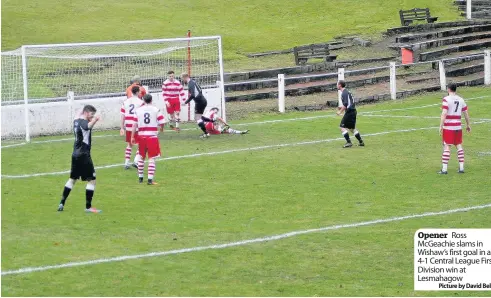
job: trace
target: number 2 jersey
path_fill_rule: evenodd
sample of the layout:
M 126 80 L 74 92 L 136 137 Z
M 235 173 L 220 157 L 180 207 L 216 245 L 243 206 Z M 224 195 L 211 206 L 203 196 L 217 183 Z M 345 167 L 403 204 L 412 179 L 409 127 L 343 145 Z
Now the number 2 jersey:
M 443 129 L 448 130 L 462 130 L 461 120 L 462 112 L 468 109 L 466 104 L 464 100 L 460 96 L 454 95 L 450 95 L 443 98 L 442 105 L 442 109 L 447 109 L 447 115 L 444 124 Z
M 165 124 L 164 116 L 157 107 L 152 105 L 145 104 L 138 108 L 135 113 L 136 115 L 135 119 L 138 125 L 139 137 L 156 137 L 158 134 L 158 126 Z
M 134 96 L 125 100 L 122 105 L 121 109 L 121 113 L 125 118 L 125 127 L 127 131 L 131 131 L 134 123 L 136 122 L 136 118 L 135 114 L 136 110 L 144 104 L 144 102 L 139 98 Z

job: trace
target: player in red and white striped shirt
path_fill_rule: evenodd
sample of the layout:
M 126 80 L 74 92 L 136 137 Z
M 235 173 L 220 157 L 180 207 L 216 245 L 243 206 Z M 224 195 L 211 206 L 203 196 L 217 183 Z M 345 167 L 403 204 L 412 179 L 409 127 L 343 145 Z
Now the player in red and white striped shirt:
M 125 100 L 122 105 L 121 110 L 121 123 L 120 134 L 121 136 L 125 135 L 126 130 L 126 141 L 127 145 L 125 151 L 125 169 L 130 169 L 130 160 L 132 152 L 131 136 L 132 130 L 133 125 L 136 120 L 135 113 L 136 109 L 143 105 L 143 102 L 138 96 L 140 92 L 140 86 L 133 86 L 131 90 L 133 96 Z M 135 157 L 133 166 L 137 167 L 138 160 L 141 159 L 137 151 Z
M 449 95 L 443 98 L 442 107 L 442 111 L 439 131 L 443 138 L 444 149 L 442 156 L 442 170 L 437 173 L 440 174 L 447 174 L 447 168 L 450 157 L 450 145 L 456 145 L 458 152 L 457 150 L 459 165 L 459 169 L 458 173 L 464 173 L 464 151 L 462 145 L 462 130 L 461 117 L 463 113 L 464 115 L 467 127 L 467 132 L 471 132 L 470 121 L 468 112 L 468 108 L 465 102 L 460 96 L 456 95 L 457 86 L 451 83 L 448 87 L 448 91 Z
M 179 132 L 180 115 L 181 107 L 181 100 L 186 100 L 184 90 L 182 85 L 179 81 L 175 79 L 174 71 L 170 70 L 168 73 L 168 79 L 164 81 L 162 86 L 163 96 L 166 106 L 166 110 L 170 117 L 170 121 L 175 123 L 175 129 Z M 174 129 L 174 127 L 171 123 L 170 127 Z
M 198 123 L 207 123 L 203 125 L 205 125 L 206 133 L 201 137 L 208 137 L 209 135 L 226 134 L 248 134 L 249 130 L 242 131 L 231 128 L 223 119 L 218 116 L 219 109 L 215 107 L 205 113 L 204 117 L 213 121 L 206 122 L 202 118 Z
M 139 183 L 143 183 L 144 161 L 147 154 L 149 159 L 148 170 L 148 185 L 158 184 L 153 181 L 155 170 L 155 158 L 160 156 L 161 152 L 158 137 L 158 131 L 160 125 L 160 131 L 163 131 L 165 121 L 164 117 L 158 108 L 152 104 L 152 97 L 150 94 L 146 94 L 143 98 L 145 104 L 136 110 L 135 117 L 136 115 L 136 120 L 134 124 L 131 139 L 133 145 L 136 141 L 136 132 L 138 128 L 138 136 L 139 152 L 142 158 L 138 161 L 138 171 Z

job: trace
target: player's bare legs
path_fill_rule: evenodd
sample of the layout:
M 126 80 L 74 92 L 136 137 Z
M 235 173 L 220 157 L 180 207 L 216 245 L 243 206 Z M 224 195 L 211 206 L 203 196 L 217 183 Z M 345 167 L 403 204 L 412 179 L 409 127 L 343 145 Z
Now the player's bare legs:
M 69 195 L 72 189 L 76 182 L 76 180 L 69 178 L 66 184 L 65 184 L 58 210 L 58 211 L 62 211 L 64 210 L 64 206 Z
M 442 155 L 442 170 L 437 174 L 447 174 L 448 163 L 450 159 L 450 145 L 444 144 L 444 147 Z
M 459 169 L 458 173 L 464 173 L 464 151 L 462 145 L 463 144 L 460 144 L 455 147 L 457 147 L 457 151 L 459 164 Z
M 102 211 L 92 207 L 92 201 L 95 190 L 96 182 L 96 180 L 91 180 L 87 182 L 86 189 L 86 212 L 96 213 L 100 213 Z

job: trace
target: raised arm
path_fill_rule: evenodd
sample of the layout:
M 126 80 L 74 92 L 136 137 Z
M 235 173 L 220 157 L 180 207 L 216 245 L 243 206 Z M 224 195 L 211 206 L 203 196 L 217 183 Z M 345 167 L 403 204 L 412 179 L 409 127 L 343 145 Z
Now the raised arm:
M 95 125 L 100 119 L 100 116 L 95 116 L 88 124 L 88 129 L 92 129 Z

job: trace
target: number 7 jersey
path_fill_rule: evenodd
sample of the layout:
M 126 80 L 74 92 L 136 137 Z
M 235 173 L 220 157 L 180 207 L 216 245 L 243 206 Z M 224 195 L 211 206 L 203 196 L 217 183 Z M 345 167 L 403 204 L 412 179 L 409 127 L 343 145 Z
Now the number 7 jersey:
M 442 105 L 442 109 L 447 109 L 447 115 L 444 124 L 443 129 L 448 130 L 462 130 L 461 120 L 462 112 L 468 109 L 466 104 L 464 100 L 460 96 L 454 95 L 450 95 L 443 98 Z
M 165 120 L 163 115 L 157 107 L 150 104 L 145 104 L 137 109 L 135 113 L 136 113 L 136 119 L 139 133 L 139 137 L 152 137 L 158 135 L 158 125 L 164 125 Z

